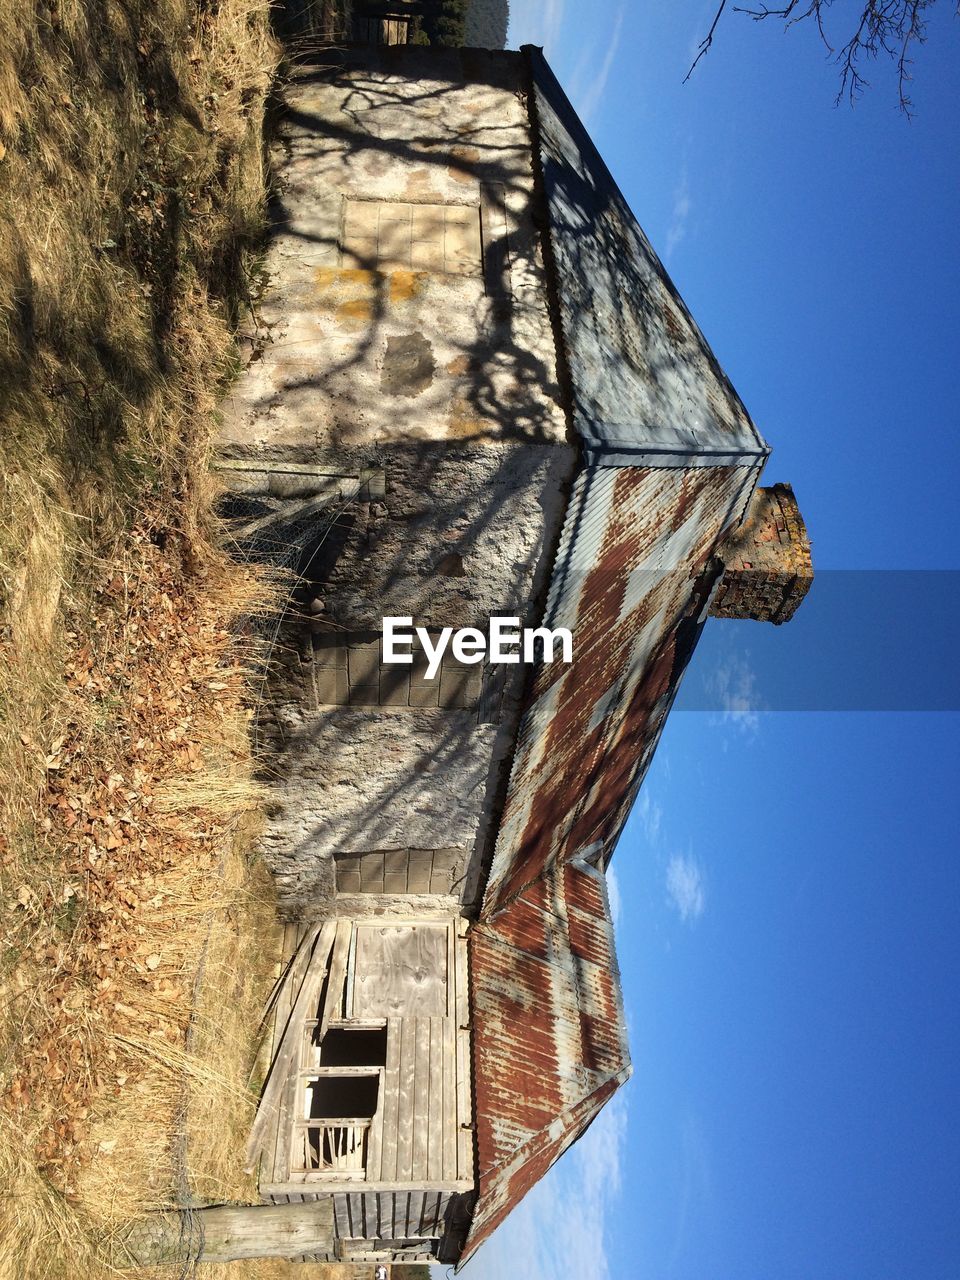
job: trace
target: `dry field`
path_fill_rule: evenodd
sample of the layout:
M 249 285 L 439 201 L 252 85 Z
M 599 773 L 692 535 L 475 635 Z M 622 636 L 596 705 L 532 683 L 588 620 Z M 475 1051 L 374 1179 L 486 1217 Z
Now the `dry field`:
M 262 0 L 0 0 L 0 709 L 0 1277 L 26 1279 L 111 1276 L 111 1242 L 129 1221 L 168 1204 L 253 1198 L 239 1160 L 259 1081 L 255 1053 L 259 1017 L 274 977 L 278 943 L 268 877 L 251 854 L 260 798 L 251 776 L 247 731 L 250 664 L 260 659 L 234 619 L 270 607 L 272 591 L 216 551 L 207 458 L 219 394 L 238 364 L 232 331 L 255 289 L 255 253 L 264 218 L 263 118 L 278 58 Z M 325 1274 L 327 1269 L 258 1263 L 204 1268 L 203 1274 L 265 1280 Z

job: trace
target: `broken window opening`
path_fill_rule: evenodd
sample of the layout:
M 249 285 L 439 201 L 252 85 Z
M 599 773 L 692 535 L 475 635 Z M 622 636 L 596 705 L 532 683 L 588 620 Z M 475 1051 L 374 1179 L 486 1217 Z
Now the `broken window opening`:
M 322 1042 L 318 1041 L 319 1025 L 309 1030 L 311 1043 L 318 1052 L 319 1065 L 323 1067 L 381 1067 L 386 1065 L 387 1055 L 387 1027 L 372 1029 L 368 1028 L 332 1027 L 328 1028 Z
M 372 1119 L 376 1111 L 380 1078 L 377 1071 L 368 1074 L 326 1075 L 308 1079 L 305 1092 L 305 1119 L 309 1121 L 335 1119 L 345 1124 L 347 1116 L 353 1122 Z
M 320 1126 L 307 1126 L 304 1131 L 304 1157 L 302 1167 L 305 1172 L 363 1175 L 366 1164 L 369 1121 L 342 1120 L 337 1122 Z

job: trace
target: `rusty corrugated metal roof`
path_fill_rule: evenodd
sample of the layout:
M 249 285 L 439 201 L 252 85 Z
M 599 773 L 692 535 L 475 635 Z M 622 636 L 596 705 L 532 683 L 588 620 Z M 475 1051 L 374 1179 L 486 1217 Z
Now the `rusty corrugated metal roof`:
M 710 559 L 725 530 L 739 517 L 756 481 L 756 467 L 692 469 L 588 468 L 575 481 L 557 556 L 544 625 L 569 627 L 574 637 L 573 663 L 541 667 L 521 727 L 482 911 L 489 918 L 556 858 L 567 859 L 599 840 L 609 855 L 652 753 L 706 609 L 706 595 L 716 575 Z
M 551 578 L 543 625 L 569 628 L 575 640 L 572 664 L 544 665 L 537 671 L 517 739 L 507 793 L 479 920 L 470 936 L 479 1193 L 461 1265 L 585 1129 L 629 1073 L 629 1058 L 604 872 L 662 731 L 722 570 L 716 548 L 746 509 L 769 451 L 714 358 L 539 51 L 526 49 L 532 75 L 531 117 L 548 216 L 545 251 L 553 276 L 557 331 L 569 377 L 573 423 L 583 443 L 585 465 L 574 482 Z
M 470 934 L 471 985 L 473 1005 L 479 1200 L 461 1261 L 462 1265 L 567 1147 L 575 1141 L 630 1071 L 613 936 L 603 872 L 587 863 L 555 864 L 493 920 L 481 922 Z
M 575 638 L 573 663 L 540 668 L 520 731 L 480 921 L 470 934 L 479 1196 L 462 1261 L 466 1259 L 588 1125 L 629 1072 L 629 1058 L 605 879 L 585 858 L 605 866 L 652 755 L 706 614 L 719 571 L 712 554 L 727 527 L 740 516 L 757 478 L 757 466 L 692 469 L 588 468 L 575 481 L 557 555 L 545 617 L 546 626 L 569 626 Z

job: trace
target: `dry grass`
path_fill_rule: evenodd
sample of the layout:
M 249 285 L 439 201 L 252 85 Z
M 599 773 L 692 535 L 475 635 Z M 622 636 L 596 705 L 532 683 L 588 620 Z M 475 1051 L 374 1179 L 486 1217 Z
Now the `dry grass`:
M 249 855 L 260 793 L 251 781 L 244 703 L 248 657 L 230 631 L 230 618 L 264 606 L 264 587 L 220 558 L 210 544 L 206 464 L 218 396 L 236 361 L 231 331 L 242 308 L 264 209 L 263 112 L 276 58 L 263 0 L 44 0 L 37 7 L 0 0 L 0 401 L 4 454 L 0 494 L 0 910 L 3 916 L 0 1043 L 0 1277 L 106 1276 L 105 1245 L 121 1224 L 189 1193 L 202 1199 L 249 1199 L 254 1189 L 241 1171 L 242 1138 L 254 1105 L 253 1032 L 273 976 L 277 945 L 269 883 Z M 283 1263 L 226 1267 L 222 1274 L 267 1280 L 289 1274 Z

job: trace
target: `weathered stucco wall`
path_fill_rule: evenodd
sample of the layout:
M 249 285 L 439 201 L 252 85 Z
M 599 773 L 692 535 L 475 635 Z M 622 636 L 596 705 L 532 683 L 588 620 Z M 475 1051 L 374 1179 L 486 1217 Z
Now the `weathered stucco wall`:
M 258 334 L 251 336 L 251 361 L 228 404 L 220 440 L 221 456 L 274 469 L 292 465 L 343 476 L 376 475 L 375 484 L 303 521 L 278 519 L 257 536 L 297 546 L 285 561 L 303 577 L 279 636 L 276 667 L 259 727 L 274 793 L 265 845 L 288 917 L 309 916 L 323 910 L 333 886 L 333 853 L 458 847 L 462 854 L 454 890 L 470 903 L 515 733 L 524 668 L 485 674 L 480 698 L 442 697 L 426 708 L 408 691 L 381 707 L 365 685 L 366 705 L 325 705 L 345 684 L 328 663 L 331 636 L 374 645 L 384 614 L 410 615 L 423 626 L 481 626 L 495 613 L 536 621 L 576 459 L 558 379 L 543 265 L 521 58 L 505 52 L 382 50 L 348 52 L 340 64 L 304 74 L 292 85 L 277 161 L 279 193 Z M 255 484 L 231 514 L 259 518 L 279 505 Z
M 277 452 L 289 447 L 336 451 L 352 446 L 420 440 L 563 442 L 567 428 L 560 406 L 538 235 L 532 215 L 532 161 L 519 54 L 384 48 L 347 55 L 345 65 L 304 75 L 291 87 L 278 168 L 280 194 L 269 260 L 270 288 L 260 310 L 271 337 L 263 358 L 253 363 L 236 391 L 221 442 L 231 452 Z M 463 236 L 451 225 L 445 270 L 437 270 L 436 235 L 427 225 L 407 238 L 402 226 L 416 214 L 435 216 L 463 216 Z M 356 222 L 377 212 L 380 225 L 375 233 Z

